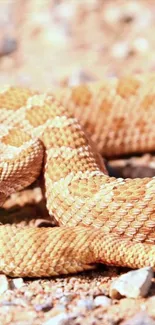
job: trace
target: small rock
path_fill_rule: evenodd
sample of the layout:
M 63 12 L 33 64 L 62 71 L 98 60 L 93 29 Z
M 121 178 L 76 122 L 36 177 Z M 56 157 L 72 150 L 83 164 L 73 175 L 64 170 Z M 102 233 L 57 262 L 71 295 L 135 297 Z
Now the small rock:
M 129 45 L 125 42 L 121 42 L 119 43 L 115 43 L 112 48 L 111 51 L 112 57 L 120 59 L 120 58 L 124 58 L 128 56 L 129 52 Z
M 31 300 L 34 294 L 33 295 L 33 291 L 27 290 L 24 295 L 27 300 Z
M 75 13 L 76 9 L 76 8 L 75 4 L 67 3 L 63 4 L 63 3 L 59 5 L 58 5 L 56 9 L 55 8 L 55 13 L 54 13 L 56 17 L 62 20 L 66 19 L 68 20 L 72 18 Z
M 134 1 L 133 3 L 132 1 L 128 3 L 125 3 L 125 5 L 122 9 L 121 14 L 121 21 L 125 22 L 129 23 L 127 22 L 133 22 L 131 21 L 136 20 L 139 15 L 139 13 L 141 10 L 141 5 Z
M 23 299 L 21 297 L 19 298 L 15 298 L 10 301 L 3 300 L 1 304 L 3 305 L 1 306 L 18 306 L 27 307 L 27 302 Z
M 5 291 L 9 289 L 9 282 L 6 276 L 1 274 L 0 277 L 0 294 L 4 293 Z
M 94 81 L 94 77 L 85 71 L 81 69 L 81 70 L 74 71 L 71 75 L 68 80 L 68 86 L 75 86 L 79 85 L 83 83 L 86 83 Z
M 146 267 L 135 271 L 131 271 L 126 274 L 121 275 L 119 278 L 114 281 L 113 282 L 110 287 L 110 297 L 118 299 L 122 296 L 125 296 L 129 298 L 135 298 L 142 297 L 146 296 L 148 292 L 151 285 L 151 281 L 153 276 L 153 271 L 151 267 Z
M 114 4 L 110 6 L 109 5 L 106 9 L 105 7 L 104 14 L 104 19 L 106 23 L 111 25 L 116 24 L 118 23 L 121 17 L 121 11 L 119 7 L 115 6 L 114 5 Z
M 81 299 L 77 302 L 77 306 L 83 308 L 87 309 L 88 310 L 92 310 L 94 306 L 94 304 L 93 299 Z
M 47 312 L 52 309 L 53 305 L 51 301 L 51 303 L 49 302 L 50 303 L 39 304 L 35 305 L 35 310 L 38 311 L 42 311 Z
M 15 51 L 16 49 L 17 51 L 17 43 L 16 39 L 8 37 L 7 37 L 5 38 L 4 38 L 0 51 L 0 56 L 7 55 Z
M 61 299 L 60 297 L 59 303 L 65 305 L 66 305 L 71 302 L 74 296 L 75 295 L 67 294 L 69 295 L 64 295 Z
M 148 40 L 147 40 L 144 38 L 138 38 L 134 40 L 132 48 L 133 48 L 133 52 L 134 51 L 137 53 L 143 54 L 143 53 L 145 54 L 149 49 L 149 45 Z
M 24 284 L 24 282 L 22 278 L 14 278 L 16 279 L 12 279 L 11 283 L 11 287 L 14 289 L 20 289 Z
M 61 313 L 51 318 L 42 324 L 45 325 L 60 325 L 64 323 L 62 322 L 68 319 L 68 315 L 65 313 Z
M 149 317 L 146 313 L 142 312 L 138 313 L 135 316 L 128 320 L 122 323 L 122 325 L 155 325 L 155 321 Z
M 102 296 L 97 296 L 94 300 L 94 304 L 96 307 L 100 306 L 109 307 L 107 306 L 111 305 L 112 302 L 111 299 L 108 298 L 108 297 L 101 295 Z

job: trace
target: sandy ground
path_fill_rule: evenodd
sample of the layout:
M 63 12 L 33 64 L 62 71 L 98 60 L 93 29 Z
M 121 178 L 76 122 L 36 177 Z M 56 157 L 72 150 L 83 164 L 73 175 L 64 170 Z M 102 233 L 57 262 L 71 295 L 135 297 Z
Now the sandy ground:
M 22 85 L 41 90 L 47 90 L 66 85 L 74 85 L 84 82 L 97 80 L 132 73 L 151 72 L 155 70 L 155 1 L 138 1 L 66 0 L 62 1 L 36 0 L 23 0 L 11 1 L 0 1 L 0 86 L 7 83 Z M 61 277 L 52 279 L 25 280 L 20 279 L 14 282 L 10 279 L 6 279 L 6 290 L 3 290 L 5 280 L 0 278 L 0 317 L 0 325 L 13 324 L 19 325 L 40 324 L 48 325 L 53 324 L 99 324 L 112 325 L 155 324 L 155 287 L 153 278 L 151 288 L 146 298 L 133 299 L 123 298 L 119 300 L 109 298 L 109 287 L 112 280 L 128 270 L 101 266 L 97 270 L 78 275 Z M 24 224 L 28 222 L 34 225 L 42 225 L 45 219 L 47 224 L 51 222 L 48 217 L 39 187 L 37 187 L 12 196 L 6 203 L 4 209 L 0 209 L 1 222 L 8 222 L 12 218 L 18 222 Z M 149 154 L 139 158 L 125 159 L 109 162 L 109 169 L 111 174 L 124 177 L 151 176 L 155 175 L 155 158 Z M 96 297 L 101 297 L 100 304 L 96 302 Z M 24 215 L 24 222 L 20 221 Z

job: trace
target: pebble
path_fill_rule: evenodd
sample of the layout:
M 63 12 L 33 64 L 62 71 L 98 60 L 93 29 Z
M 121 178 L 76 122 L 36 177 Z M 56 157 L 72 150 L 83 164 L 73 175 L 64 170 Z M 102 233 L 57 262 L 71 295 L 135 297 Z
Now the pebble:
M 153 275 L 153 271 L 151 267 L 146 267 L 135 271 L 131 271 L 127 273 L 122 275 L 117 279 L 113 281 L 110 287 L 110 297 L 116 299 L 121 298 L 119 297 L 124 296 L 130 298 L 134 298 L 145 297 L 147 294 L 150 288 L 152 281 Z
M 9 289 L 10 285 L 9 287 L 9 282 L 6 276 L 1 274 L 0 277 L 0 294 L 2 294 Z
M 43 304 L 38 304 L 35 306 L 35 310 L 38 311 L 42 311 L 47 312 L 52 309 L 53 305 L 52 302 L 48 302 Z
M 141 10 L 141 5 L 138 3 L 134 1 L 130 1 L 129 3 L 125 4 L 125 5 L 122 11 L 122 16 L 127 17 L 127 16 L 129 17 L 133 17 L 133 18 L 137 15 L 138 15 Z
M 94 306 L 94 302 L 93 299 L 81 299 L 77 302 L 77 306 L 80 307 L 82 307 L 88 310 L 92 310 Z
M 24 295 L 27 300 L 31 300 L 34 294 L 33 291 L 27 290 Z
M 65 322 L 68 318 L 68 317 L 67 313 L 61 313 L 51 318 L 42 324 L 45 325 L 61 325 L 64 320 Z
M 61 299 L 60 297 L 59 303 L 65 305 L 66 305 L 71 302 L 74 296 L 75 295 L 69 294 L 68 295 L 64 295 Z
M 0 56 L 7 55 L 17 50 L 17 43 L 16 39 L 7 37 L 5 38 L 4 39 L 2 44 L 2 48 L 0 52 Z
M 144 38 L 138 38 L 134 40 L 133 45 L 132 47 L 135 52 L 141 54 L 146 54 L 144 53 L 148 52 L 149 48 L 149 44 L 147 40 Z
M 76 86 L 82 83 L 86 83 L 94 81 L 93 75 L 92 77 L 89 73 L 88 73 L 81 69 L 80 70 L 74 71 L 70 76 L 68 80 L 68 85 L 71 86 Z
M 14 278 L 16 279 L 12 279 L 11 283 L 11 287 L 14 289 L 20 289 L 24 284 L 24 280 L 21 278 Z
M 141 313 L 137 313 L 135 316 L 128 320 L 122 323 L 122 325 L 155 325 L 155 321 L 151 318 L 145 313 L 143 312 L 139 312 Z
M 111 305 L 112 303 L 111 299 L 105 296 L 104 296 L 100 295 L 102 296 L 97 296 L 94 300 L 94 304 L 96 307 L 101 306 L 107 307 Z
M 58 5 L 56 9 L 55 10 L 54 15 L 58 18 L 62 20 L 62 19 L 69 20 L 74 16 L 76 8 L 75 4 L 67 3 L 63 4 L 63 3 L 59 5 Z
M 115 7 L 114 5 L 110 6 L 109 6 L 105 9 L 104 14 L 104 19 L 106 23 L 114 25 L 114 24 L 118 23 L 121 17 L 121 11 L 119 7 Z
M 129 51 L 129 47 L 127 43 L 125 42 L 118 42 L 120 43 L 115 43 L 112 48 L 111 53 L 114 58 L 124 58 L 128 56 Z
M 55 26 L 54 25 L 51 32 L 51 30 L 47 31 L 45 31 L 44 36 L 45 41 L 47 41 L 50 45 L 50 43 L 54 44 L 55 48 L 57 46 L 65 47 L 66 46 L 67 38 L 67 32 L 65 28 L 60 28 L 59 26 L 59 28 Z

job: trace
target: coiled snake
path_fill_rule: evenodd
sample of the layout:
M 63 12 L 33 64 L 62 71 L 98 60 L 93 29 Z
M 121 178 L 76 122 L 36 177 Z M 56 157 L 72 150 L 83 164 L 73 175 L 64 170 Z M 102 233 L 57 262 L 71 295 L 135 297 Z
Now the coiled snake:
M 155 151 L 155 75 L 148 75 L 109 80 L 92 84 L 58 90 L 53 94 L 42 94 L 26 89 L 7 86 L 0 88 L 0 207 L 9 195 L 24 188 L 33 182 L 43 170 L 44 188 L 49 214 L 53 216 L 60 227 L 46 228 L 33 228 L 29 227 L 19 228 L 13 225 L 0 225 L 0 272 L 12 276 L 23 276 L 36 277 L 71 273 L 94 268 L 97 262 L 113 265 L 127 266 L 134 268 L 150 265 L 155 269 L 155 178 L 133 179 L 117 179 L 108 176 L 106 170 L 99 153 L 107 156 L 146 151 Z

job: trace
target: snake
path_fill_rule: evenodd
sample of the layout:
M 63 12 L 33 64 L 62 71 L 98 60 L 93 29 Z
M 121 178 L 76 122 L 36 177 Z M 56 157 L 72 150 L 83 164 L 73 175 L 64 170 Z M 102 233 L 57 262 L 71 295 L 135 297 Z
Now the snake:
M 42 190 L 44 194 L 49 215 L 54 218 L 55 227 L 18 227 L 14 224 L 0 224 L 0 273 L 13 277 L 41 277 L 58 276 L 64 274 L 71 274 L 96 268 L 99 263 L 123 267 L 136 268 L 151 266 L 155 271 L 155 177 L 149 178 L 122 179 L 109 176 L 102 157 L 108 158 L 122 155 L 155 151 L 155 74 L 124 76 L 71 87 L 58 88 L 52 91 L 42 92 L 19 86 L 7 85 L 0 87 L 0 206 L 2 207 L 8 197 L 32 184 L 38 177 L 42 178 Z

